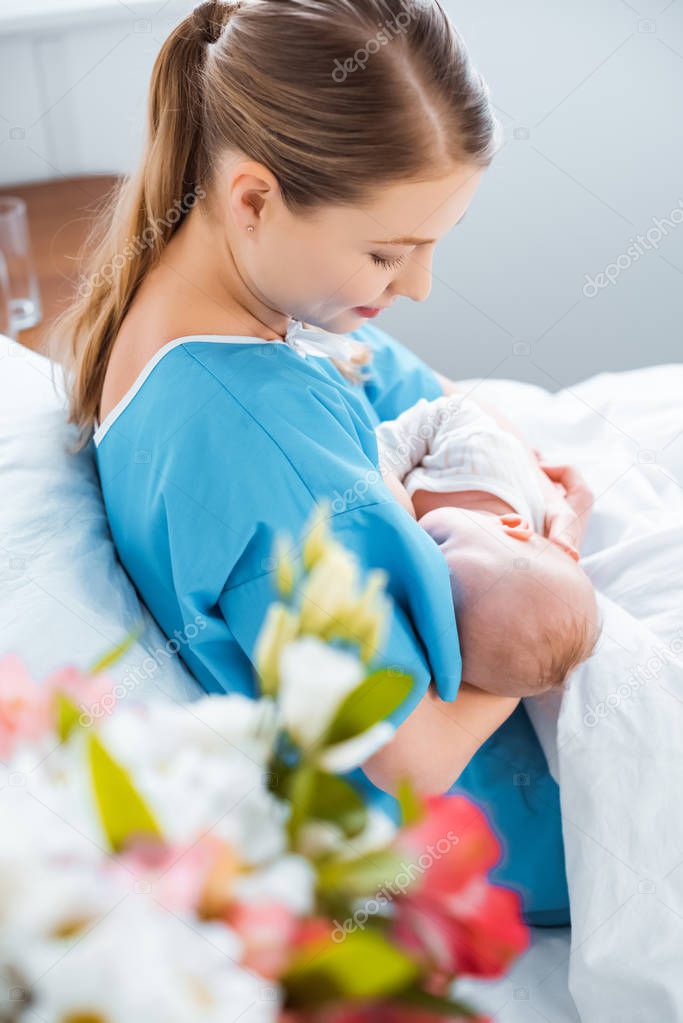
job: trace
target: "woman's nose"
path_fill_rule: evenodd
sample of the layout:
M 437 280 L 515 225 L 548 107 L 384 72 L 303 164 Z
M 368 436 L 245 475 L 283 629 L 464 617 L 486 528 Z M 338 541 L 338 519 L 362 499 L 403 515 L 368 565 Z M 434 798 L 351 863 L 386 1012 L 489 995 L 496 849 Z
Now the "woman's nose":
M 416 252 L 408 260 L 399 275 L 394 282 L 394 291 L 417 302 L 423 302 L 428 298 L 431 291 L 432 279 L 432 254 L 425 251 Z

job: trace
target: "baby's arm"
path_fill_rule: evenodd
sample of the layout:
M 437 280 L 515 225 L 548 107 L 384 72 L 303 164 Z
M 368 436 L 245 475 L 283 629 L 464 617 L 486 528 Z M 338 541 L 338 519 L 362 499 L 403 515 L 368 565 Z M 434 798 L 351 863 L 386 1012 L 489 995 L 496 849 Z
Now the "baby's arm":
M 387 472 L 383 474 L 384 481 L 396 499 L 412 517 L 418 520 L 432 510 L 443 507 L 453 507 L 479 511 L 488 511 L 497 515 L 516 514 L 514 508 L 501 499 L 483 491 L 468 491 L 437 493 L 429 491 L 418 490 L 410 497 L 405 487 L 394 473 Z
M 397 419 L 379 424 L 376 430 L 380 466 L 384 481 L 398 502 L 414 518 L 419 519 L 429 511 L 442 507 L 453 507 L 489 512 L 500 515 L 514 513 L 515 509 L 501 498 L 481 490 L 450 492 L 440 492 L 417 490 L 411 498 L 402 481 L 422 460 L 429 453 L 430 443 L 443 425 L 439 423 L 438 407 L 422 398 Z
M 417 520 L 421 519 L 429 511 L 442 507 L 453 507 L 476 511 L 487 511 L 497 515 L 515 514 L 515 510 L 512 506 L 501 499 L 484 491 L 467 491 L 438 493 L 432 491 L 416 490 L 412 496 L 412 504 Z M 406 495 L 407 491 L 403 488 Z
M 450 507 L 516 518 L 510 524 L 511 528 L 522 527 L 525 539 L 535 530 L 543 531 L 543 499 L 537 482 L 540 470 L 523 444 L 500 426 L 468 398 L 443 398 L 430 402 L 422 399 L 394 420 L 380 424 L 376 429 L 380 466 L 391 491 L 404 508 L 418 520 L 435 508 Z
M 499 425 L 522 443 L 533 463 L 535 471 L 538 475 L 538 483 L 546 503 L 546 512 L 543 535 L 565 549 L 575 560 L 579 560 L 579 548 L 593 504 L 593 496 L 580 474 L 571 469 L 572 481 L 577 484 L 570 496 L 564 486 L 557 484 L 539 464 L 539 455 L 530 448 L 526 439 L 517 427 L 513 424 L 495 408 L 477 398 L 473 399 L 483 412 L 493 418 Z M 462 386 L 437 372 L 437 378 L 443 390 L 444 398 L 466 397 Z
M 518 515 L 510 505 L 498 498 L 483 491 L 470 491 L 450 493 L 437 493 L 425 491 L 416 491 L 411 499 L 406 489 L 394 473 L 385 473 L 383 477 L 386 484 L 398 501 L 414 519 L 419 520 L 431 510 L 444 507 L 463 508 L 478 511 L 488 511 L 496 515 L 508 517 L 504 522 L 505 530 L 508 534 L 522 540 L 530 539 L 533 531 L 528 523 Z
M 402 481 L 423 459 L 429 453 L 431 444 L 444 422 L 444 409 L 439 407 L 443 402 L 436 404 L 421 398 L 417 403 L 399 416 L 396 420 L 380 423 L 376 428 L 380 468 L 385 482 L 397 500 L 413 518 L 419 518 L 432 508 L 448 506 L 490 511 L 497 514 L 514 512 L 513 508 L 503 500 L 483 491 L 473 491 L 440 493 L 418 490 L 411 499 Z

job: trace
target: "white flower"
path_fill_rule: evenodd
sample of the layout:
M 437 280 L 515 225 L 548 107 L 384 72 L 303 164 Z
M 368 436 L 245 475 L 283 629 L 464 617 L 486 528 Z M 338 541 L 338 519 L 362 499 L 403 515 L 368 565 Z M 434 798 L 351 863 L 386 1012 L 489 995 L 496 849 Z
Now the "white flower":
M 299 855 L 288 855 L 269 865 L 238 878 L 234 888 L 236 898 L 255 904 L 266 902 L 276 902 L 289 908 L 295 915 L 302 916 L 311 914 L 314 909 L 315 871 L 310 863 Z
M 173 842 L 183 843 L 194 841 L 198 835 L 209 833 L 228 841 L 243 862 L 258 864 L 282 853 L 286 845 L 285 827 L 288 808 L 266 789 L 263 771 L 239 754 L 219 753 L 208 754 L 192 746 L 176 750 L 176 756 L 161 766 L 153 763 L 139 765 L 133 773 L 137 789 L 144 796 L 158 821 L 164 835 Z M 117 748 L 116 755 L 128 767 L 125 752 Z
M 388 816 L 380 811 L 368 808 L 365 827 L 360 833 L 351 838 L 347 837 L 339 826 L 328 821 L 312 820 L 306 821 L 301 830 L 299 844 L 303 854 L 313 859 L 326 855 L 334 854 L 340 860 L 353 859 L 378 850 L 384 849 L 390 845 L 396 834 L 396 826 Z
M 108 1023 L 130 1023 L 135 1020 L 158 1023 L 223 1023 L 227 1015 L 254 1023 L 275 1023 L 280 1008 L 276 988 L 240 967 L 241 942 L 225 925 L 183 920 L 160 908 L 149 895 L 131 895 L 85 934 L 73 940 L 45 944 L 33 950 L 32 974 L 35 982 L 32 1007 L 37 1017 L 49 1023 L 61 1023 L 65 1018 L 87 1016 L 100 1017 Z
M 185 707 L 155 707 L 154 712 L 142 715 L 121 709 L 102 725 L 102 739 L 111 753 L 130 773 L 138 790 L 145 798 L 166 837 L 173 842 L 192 842 L 201 834 L 209 833 L 227 840 L 244 863 L 260 864 L 282 854 L 286 846 L 285 826 L 288 808 L 266 789 L 265 752 L 270 749 L 275 731 L 275 708 L 271 701 L 253 701 L 238 697 L 218 697 L 202 700 Z
M 298 846 L 302 854 L 312 859 L 316 859 L 337 852 L 347 840 L 343 830 L 338 826 L 329 821 L 312 819 L 303 822 L 298 838 Z
M 4 882 L 2 891 L 3 903 L 0 918 L 0 948 L 5 949 L 7 938 L 11 938 L 9 943 L 14 949 L 24 940 L 29 943 L 35 940 L 46 940 L 55 935 L 67 933 L 104 915 L 117 905 L 128 892 L 119 878 L 115 878 L 98 867 L 78 861 L 54 861 L 27 858 L 26 870 L 12 869 L 7 860 L 0 862 L 0 881 Z
M 178 749 L 190 746 L 203 752 L 225 755 L 238 755 L 262 769 L 271 755 L 277 729 L 275 705 L 269 699 L 253 700 L 237 695 L 227 696 L 209 696 L 193 702 L 175 705 L 158 702 L 148 705 L 142 714 L 138 708 L 120 709 L 105 724 L 106 735 L 113 740 L 119 731 L 125 732 L 121 744 L 127 747 L 128 762 L 162 762 L 171 760 Z
M 393 736 L 395 730 L 389 722 L 381 722 L 353 738 L 329 747 L 319 756 L 318 761 L 321 767 L 332 773 L 346 773 L 361 765 L 388 742 Z
M 341 858 L 353 858 L 384 849 L 392 843 L 397 831 L 396 826 L 390 817 L 381 811 L 369 808 L 367 812 L 366 824 L 362 832 L 346 842 L 344 847 L 341 851 Z
M 347 652 L 332 647 L 315 637 L 306 636 L 288 645 L 283 651 L 281 659 L 281 684 L 279 693 L 280 711 L 284 725 L 298 744 L 304 748 L 314 745 L 320 741 L 345 698 L 359 686 L 366 674 L 363 664 L 357 657 Z

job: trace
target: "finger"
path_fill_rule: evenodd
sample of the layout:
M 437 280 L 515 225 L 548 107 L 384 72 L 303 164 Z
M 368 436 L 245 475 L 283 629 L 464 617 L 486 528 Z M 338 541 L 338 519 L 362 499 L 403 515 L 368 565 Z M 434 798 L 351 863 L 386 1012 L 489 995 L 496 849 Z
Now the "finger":
M 583 524 L 573 512 L 568 514 L 559 514 L 553 517 L 548 525 L 547 534 L 548 539 L 561 545 L 566 545 L 576 550 L 580 544 L 583 536 Z
M 549 465 L 541 462 L 540 466 L 544 473 L 554 482 L 559 483 L 564 486 L 568 493 L 576 491 L 589 491 L 587 485 L 583 477 L 575 467 L 568 465 Z
M 551 538 L 551 542 L 557 546 L 570 556 L 574 560 L 578 562 L 580 559 L 580 553 L 576 547 L 569 543 L 558 538 Z
M 504 526 L 504 532 L 511 537 L 523 541 L 529 541 L 535 533 L 531 528 L 516 527 L 510 527 Z
M 508 515 L 499 516 L 504 532 L 511 537 L 522 540 L 529 540 L 534 534 L 534 529 L 528 521 L 518 514 L 508 514 Z
M 552 475 L 548 476 L 554 481 L 555 473 L 561 474 L 561 482 L 553 484 L 558 488 L 563 488 L 565 492 L 564 499 L 578 516 L 585 515 L 593 506 L 595 498 L 593 493 L 579 472 L 572 467 L 564 467 L 550 467 Z M 542 471 L 547 472 L 544 466 Z
M 550 464 L 540 460 L 539 465 L 541 469 L 553 482 L 563 484 L 567 475 L 570 470 L 570 467 L 566 465 L 562 465 Z

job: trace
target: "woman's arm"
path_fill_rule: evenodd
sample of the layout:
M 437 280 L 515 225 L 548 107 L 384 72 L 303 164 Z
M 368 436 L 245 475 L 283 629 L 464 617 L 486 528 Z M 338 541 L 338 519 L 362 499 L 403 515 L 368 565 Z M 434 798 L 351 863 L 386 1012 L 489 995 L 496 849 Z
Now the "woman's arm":
M 402 781 L 408 780 L 417 791 L 424 794 L 436 794 L 448 791 L 484 742 L 512 713 L 520 698 L 500 696 L 482 691 L 463 681 L 454 702 L 444 702 L 430 689 L 411 715 L 399 726 L 391 742 L 372 757 L 364 766 L 364 771 L 372 782 L 385 791 L 395 795 Z

